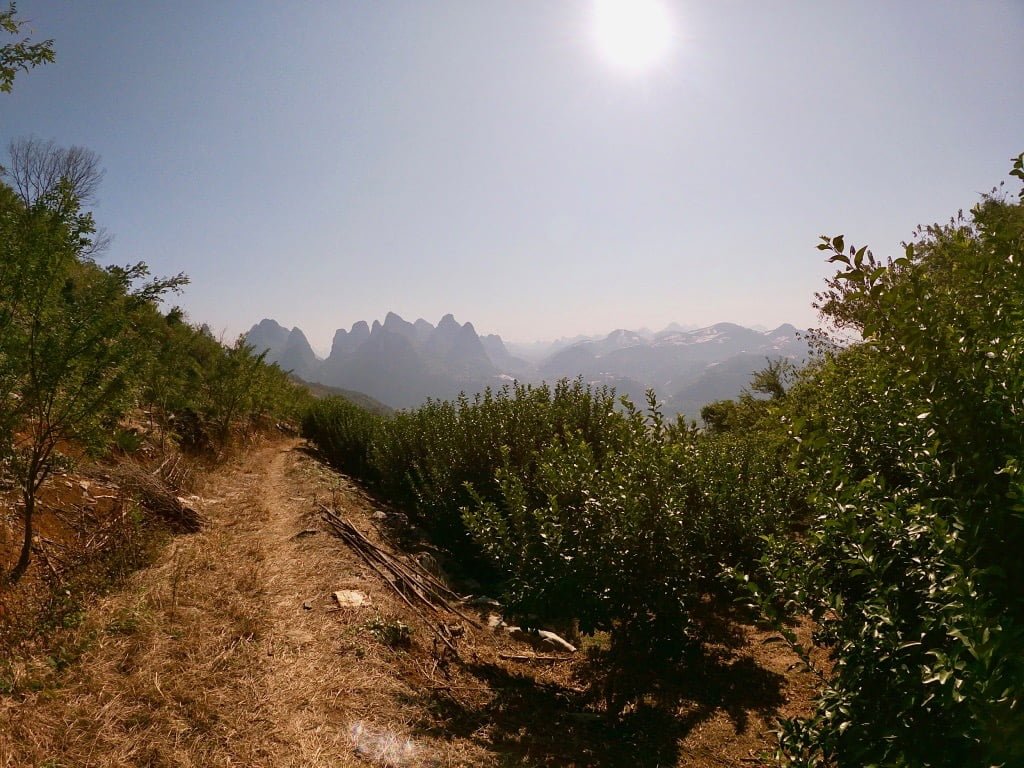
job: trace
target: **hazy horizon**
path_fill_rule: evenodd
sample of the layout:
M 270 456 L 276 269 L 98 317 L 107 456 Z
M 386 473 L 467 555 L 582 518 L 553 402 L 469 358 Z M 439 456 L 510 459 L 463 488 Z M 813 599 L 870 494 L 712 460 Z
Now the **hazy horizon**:
M 156 274 L 188 273 L 193 282 L 177 300 L 193 318 L 232 338 L 265 317 L 302 328 L 316 350 L 328 349 L 335 330 L 391 312 L 436 323 L 446 312 L 516 343 L 679 323 L 814 326 L 811 300 L 830 270 L 815 247 L 819 235 L 844 233 L 848 243 L 867 244 L 880 256 L 894 254 L 916 225 L 946 220 L 1006 177 L 1012 156 L 1021 151 L 1024 7 L 1016 2 L 809 4 L 656 3 L 654 27 L 621 37 L 640 5 L 627 3 L 612 24 L 595 19 L 604 1 L 310 3 L 288 8 L 268 2 L 70 4 L 53 0 L 20 0 L 18 10 L 37 38 L 54 38 L 57 62 L 20 76 L 11 95 L 0 95 L 0 139 L 34 136 L 96 150 L 107 170 L 95 216 L 115 237 L 107 261 L 146 261 Z
M 735 322 L 724 318 L 716 322 L 701 324 L 671 321 L 663 326 L 653 327 L 644 326 L 634 327 L 619 326 L 587 332 L 549 336 L 540 338 L 517 338 L 507 337 L 498 330 L 481 329 L 471 319 L 454 316 L 459 324 L 471 323 L 479 336 L 499 335 L 504 343 L 518 346 L 545 345 L 553 345 L 564 340 L 583 337 L 594 338 L 603 338 L 616 331 L 622 330 L 639 333 L 658 334 L 668 330 L 670 326 L 678 326 L 688 330 L 693 330 L 722 323 Z M 278 318 L 268 316 L 254 321 L 244 330 L 248 331 L 263 320 L 272 320 L 289 331 L 296 327 L 302 331 L 316 355 L 324 359 L 329 356 L 334 333 L 338 330 L 351 331 L 352 324 L 335 329 L 327 339 L 315 338 L 299 325 L 283 322 Z M 414 323 L 421 318 L 436 327 L 441 318 L 436 319 L 406 316 L 399 312 L 395 312 L 401 319 Z M 758 331 L 772 331 L 789 321 L 772 325 L 756 324 L 745 326 Z M 376 320 L 383 323 L 386 315 L 394 310 L 388 310 L 382 316 L 362 319 L 371 327 Z M 798 330 L 808 330 L 799 326 Z

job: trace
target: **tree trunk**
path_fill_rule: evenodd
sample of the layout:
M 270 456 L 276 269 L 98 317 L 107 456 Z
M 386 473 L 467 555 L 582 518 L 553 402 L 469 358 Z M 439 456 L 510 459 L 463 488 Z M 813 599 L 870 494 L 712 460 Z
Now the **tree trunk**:
M 11 584 L 19 581 L 26 571 L 30 561 L 32 538 L 32 524 L 35 498 L 34 494 L 25 493 L 24 498 L 24 511 L 23 515 L 24 525 L 24 538 L 19 560 L 7 578 Z

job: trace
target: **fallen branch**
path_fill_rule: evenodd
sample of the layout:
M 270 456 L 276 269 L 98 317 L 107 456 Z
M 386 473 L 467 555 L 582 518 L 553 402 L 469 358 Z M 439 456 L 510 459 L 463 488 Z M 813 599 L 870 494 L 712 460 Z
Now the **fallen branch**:
M 558 662 L 571 661 L 573 657 L 550 655 L 526 654 L 520 654 L 498 653 L 499 659 L 522 662 L 540 662 L 553 663 Z
M 446 599 L 446 594 L 457 598 L 457 595 L 417 564 L 405 562 L 367 539 L 354 525 L 328 506 L 317 503 L 326 522 L 363 560 L 409 608 L 421 618 L 448 649 L 457 654 L 457 649 L 451 638 L 451 634 L 444 625 L 435 623 L 427 613 L 437 614 L 446 611 L 458 616 L 478 628 L 482 628 L 479 623 L 459 610 Z
M 418 582 L 424 582 L 432 588 L 428 591 L 434 592 L 437 600 L 441 602 L 447 610 L 458 613 L 446 600 L 445 596 L 458 601 L 462 597 L 454 592 L 430 573 L 418 565 L 408 565 L 371 542 L 356 528 L 351 523 L 337 515 L 333 510 L 321 504 L 321 508 L 327 514 L 334 517 L 336 521 L 344 526 L 350 534 L 357 538 L 360 543 L 397 568 L 406 572 L 410 577 Z M 477 624 L 473 619 L 463 616 L 467 620 Z

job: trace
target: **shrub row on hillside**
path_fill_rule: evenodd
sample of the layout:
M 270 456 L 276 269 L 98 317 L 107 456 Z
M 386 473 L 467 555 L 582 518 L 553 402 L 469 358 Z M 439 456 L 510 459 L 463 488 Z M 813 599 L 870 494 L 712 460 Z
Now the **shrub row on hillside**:
M 1019 202 L 988 195 L 967 217 L 923 230 L 901 258 L 884 263 L 834 237 L 821 243 L 840 270 L 818 299 L 823 318 L 862 340 L 843 349 L 829 349 L 799 374 L 771 365 L 751 385 L 772 399 L 746 398 L 709 407 L 706 433 L 664 423 L 658 414 L 615 410 L 611 395 L 564 383 L 556 390 L 522 388 L 455 404 L 433 404 L 390 420 L 366 416 L 338 402 L 323 403 L 307 422 L 307 433 L 336 461 L 411 509 L 448 543 L 486 556 L 504 580 L 510 605 L 529 620 L 578 623 L 582 631 L 609 630 L 612 642 L 608 696 L 616 708 L 639 689 L 648 689 L 702 639 L 693 606 L 711 590 L 722 567 L 742 576 L 766 616 L 806 613 L 819 623 L 815 640 L 832 654 L 814 714 L 781 723 L 779 761 L 789 766 L 1007 766 L 1024 764 L 1024 359 L 1024 191 Z M 1024 182 L 1024 155 L 1011 172 Z
M 304 432 L 334 464 L 361 478 L 412 513 L 437 541 L 468 560 L 486 563 L 503 583 L 509 610 L 529 625 L 577 626 L 582 633 L 609 632 L 611 639 L 609 700 L 615 710 L 657 682 L 652 670 L 666 671 L 699 647 L 704 634 L 694 618 L 698 603 L 721 588 L 722 567 L 751 564 L 760 553 L 761 535 L 779 531 L 800 495 L 768 442 L 702 435 L 680 423 L 666 424 L 651 401 L 647 416 L 630 406 L 618 408 L 611 392 L 564 381 L 553 387 L 516 387 L 450 403 L 434 403 L 389 417 L 374 416 L 340 400 L 322 400 L 306 415 Z

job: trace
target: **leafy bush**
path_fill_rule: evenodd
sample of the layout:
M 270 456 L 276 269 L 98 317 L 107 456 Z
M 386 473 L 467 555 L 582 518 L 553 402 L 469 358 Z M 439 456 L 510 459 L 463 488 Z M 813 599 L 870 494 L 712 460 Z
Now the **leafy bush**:
M 316 401 L 308 408 L 303 416 L 301 427 L 303 435 L 314 442 L 322 453 L 341 470 L 372 484 L 379 483 L 379 478 L 370 457 L 375 436 L 381 427 L 382 418 L 340 397 L 328 397 Z
M 400 620 L 395 618 L 378 615 L 364 625 L 370 634 L 383 644 L 394 649 L 406 649 L 411 647 L 413 636 L 412 628 Z
M 192 450 L 215 451 L 231 441 L 234 435 L 245 434 L 279 420 L 298 422 L 312 398 L 306 389 L 292 381 L 277 365 L 266 363 L 265 356 L 239 338 L 230 346 L 221 343 L 204 327 L 197 328 L 187 323 L 180 309 L 174 308 L 166 316 L 154 311 L 147 319 L 151 342 L 144 367 L 148 376 L 142 399 L 162 435 L 174 438 Z
M 471 562 L 479 561 L 479 552 L 468 537 L 460 511 L 477 498 L 497 499 L 501 491 L 495 473 L 501 467 L 512 466 L 530 487 L 538 452 L 562 435 L 579 435 L 601 458 L 616 449 L 610 424 L 622 418 L 616 412 L 613 392 L 589 389 L 580 382 L 562 381 L 555 385 L 506 387 L 496 392 L 488 390 L 471 399 L 464 396 L 453 402 L 430 401 L 418 409 L 396 413 L 387 418 L 373 415 L 341 399 L 328 398 L 315 405 L 303 422 L 303 434 L 312 439 L 331 462 L 360 478 L 403 507 L 443 545 Z
M 783 723 L 780 755 L 786 765 L 899 766 L 1020 765 L 1024 759 L 1024 559 L 1024 483 L 1020 472 L 1024 447 L 1024 205 L 989 195 L 965 218 L 922 230 L 900 259 L 880 265 L 865 248 L 845 250 L 842 237 L 824 239 L 822 246 L 842 268 L 819 301 L 825 318 L 862 334 L 864 341 L 808 370 L 790 395 L 793 434 L 801 441 L 798 454 L 817 514 L 806 539 L 791 547 L 777 541 L 757 577 L 772 585 L 762 595 L 805 606 L 820 623 L 818 641 L 830 648 L 835 665 L 812 717 Z
M 710 594 L 722 591 L 721 572 L 725 566 L 751 563 L 760 552 L 761 535 L 777 531 L 787 518 L 795 487 L 783 474 L 773 452 L 756 441 L 712 439 L 678 425 L 665 425 L 651 397 L 649 418 L 633 409 L 611 426 L 619 449 L 598 460 L 588 442 L 570 436 L 552 443 L 538 454 L 533 490 L 510 464 L 499 470 L 500 502 L 480 499 L 464 515 L 476 541 L 510 579 L 507 596 L 511 612 L 527 621 L 565 625 L 577 622 L 582 633 L 608 632 L 612 641 L 606 695 L 611 712 L 618 712 L 628 700 L 657 687 L 673 666 L 699 651 L 705 637 L 693 610 Z

